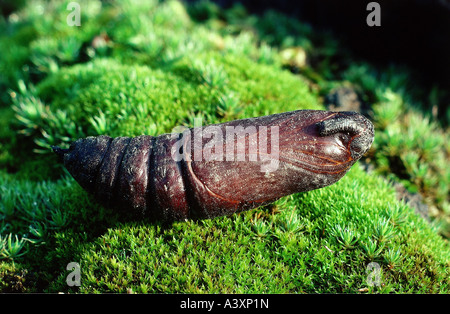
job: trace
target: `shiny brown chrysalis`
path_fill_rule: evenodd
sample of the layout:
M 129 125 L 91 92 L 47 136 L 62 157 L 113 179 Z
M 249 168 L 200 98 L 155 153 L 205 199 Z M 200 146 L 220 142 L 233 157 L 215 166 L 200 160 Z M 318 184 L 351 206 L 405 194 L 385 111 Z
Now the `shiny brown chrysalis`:
M 134 212 L 146 218 L 166 221 L 211 218 L 230 214 L 264 205 L 290 194 L 321 188 L 337 182 L 370 147 L 374 136 L 373 124 L 362 115 L 354 112 L 336 112 L 313 110 L 300 110 L 261 117 L 238 120 L 225 123 L 187 129 L 183 132 L 154 136 L 120 137 L 98 136 L 76 140 L 67 150 L 53 147 L 54 152 L 62 158 L 65 166 L 78 183 L 104 205 Z

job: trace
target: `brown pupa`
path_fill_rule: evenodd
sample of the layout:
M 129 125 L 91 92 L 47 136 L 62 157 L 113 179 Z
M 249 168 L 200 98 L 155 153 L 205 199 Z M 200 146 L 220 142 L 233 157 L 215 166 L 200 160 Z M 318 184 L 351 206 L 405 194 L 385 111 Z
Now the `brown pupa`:
M 62 158 L 65 166 L 78 183 L 104 205 L 134 212 L 143 217 L 166 221 L 211 218 L 231 214 L 270 203 L 289 194 L 321 188 L 337 182 L 370 147 L 374 137 L 374 127 L 366 117 L 354 112 L 335 112 L 315 110 L 301 110 L 265 116 L 232 121 L 224 123 L 187 129 L 180 133 L 164 134 L 156 137 L 145 135 L 134 137 L 121 137 L 113 138 L 104 135 L 76 140 L 67 150 L 53 147 L 54 152 Z

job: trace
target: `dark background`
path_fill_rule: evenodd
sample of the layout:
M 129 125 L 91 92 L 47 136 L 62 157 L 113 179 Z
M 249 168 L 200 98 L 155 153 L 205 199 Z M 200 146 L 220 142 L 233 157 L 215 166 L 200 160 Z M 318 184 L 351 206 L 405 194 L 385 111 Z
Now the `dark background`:
M 275 9 L 306 22 L 319 29 L 326 30 L 331 30 L 336 37 L 344 42 L 357 56 L 365 58 L 371 62 L 382 65 L 393 62 L 409 66 L 418 71 L 423 84 L 430 85 L 437 84 L 444 88 L 448 88 L 450 84 L 450 0 L 377 0 L 381 7 L 381 27 L 369 27 L 366 23 L 366 17 L 371 12 L 366 9 L 370 1 L 358 0 L 297 0 L 212 0 L 226 9 L 237 3 L 242 3 L 250 13 L 260 13 L 267 9 Z M 198 0 L 186 0 L 193 3 Z

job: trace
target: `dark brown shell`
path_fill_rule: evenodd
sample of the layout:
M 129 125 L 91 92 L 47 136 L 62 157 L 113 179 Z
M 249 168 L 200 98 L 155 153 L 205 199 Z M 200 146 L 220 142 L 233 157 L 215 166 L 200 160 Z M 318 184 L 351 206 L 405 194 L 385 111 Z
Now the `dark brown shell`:
M 302 110 L 255 118 L 238 120 L 220 124 L 190 129 L 180 134 L 165 134 L 155 137 L 144 135 L 132 138 L 124 137 L 112 138 L 107 136 L 89 137 L 75 141 L 67 151 L 54 147 L 55 152 L 62 156 L 66 167 L 79 184 L 106 206 L 135 211 L 140 215 L 153 219 L 169 221 L 176 220 L 212 218 L 254 208 L 271 202 L 283 196 L 324 187 L 337 182 L 369 148 L 373 141 L 374 131 L 372 123 L 362 115 L 352 112 L 335 112 L 311 110 Z M 236 135 L 237 139 L 226 137 L 228 130 L 242 130 Z M 214 161 L 207 157 L 221 151 L 223 156 Z M 266 135 L 267 147 L 262 146 L 262 135 Z M 239 156 L 239 134 L 243 150 Z M 278 142 L 270 141 L 274 138 L 278 130 Z M 232 147 L 234 153 L 226 156 Z

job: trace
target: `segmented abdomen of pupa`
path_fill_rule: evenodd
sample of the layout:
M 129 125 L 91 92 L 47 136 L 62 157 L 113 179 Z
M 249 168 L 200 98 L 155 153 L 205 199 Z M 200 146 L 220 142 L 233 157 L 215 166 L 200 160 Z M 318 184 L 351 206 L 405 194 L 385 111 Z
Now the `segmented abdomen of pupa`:
M 230 214 L 267 204 L 283 196 L 327 186 L 339 180 L 348 170 L 369 148 L 373 139 L 373 125 L 364 117 L 355 113 L 341 113 L 311 110 L 302 110 L 262 117 L 238 120 L 211 126 L 191 129 L 181 134 L 164 134 L 156 137 L 145 135 L 134 137 L 121 137 L 113 138 L 104 135 L 80 139 L 74 142 L 68 150 L 54 148 L 55 152 L 63 157 L 65 166 L 79 184 L 105 206 L 118 208 L 123 211 L 132 211 L 142 217 L 166 221 L 209 218 Z M 244 143 L 244 159 L 238 157 L 238 144 L 229 145 L 231 139 L 237 143 L 240 134 Z M 211 151 L 212 146 L 216 152 L 223 152 L 222 158 L 210 159 L 205 158 Z M 183 158 L 174 158 L 174 148 L 178 147 L 183 146 L 176 152 Z M 231 137 L 227 137 L 227 132 L 241 130 Z M 206 130 L 215 130 L 216 137 Z

